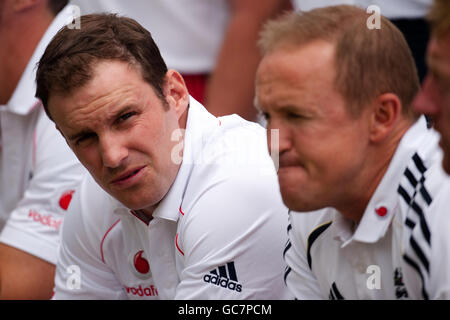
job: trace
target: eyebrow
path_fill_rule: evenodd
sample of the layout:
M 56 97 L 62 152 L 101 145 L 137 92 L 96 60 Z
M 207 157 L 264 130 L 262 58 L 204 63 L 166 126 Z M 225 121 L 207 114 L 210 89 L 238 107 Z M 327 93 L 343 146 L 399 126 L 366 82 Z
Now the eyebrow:
M 298 112 L 306 114 L 310 114 L 311 112 L 311 110 L 309 110 L 301 106 L 297 106 L 289 105 L 290 104 L 282 106 L 278 109 L 278 112 L 286 113 L 290 113 L 290 112 L 294 113 L 298 113 Z
M 115 111 L 112 111 L 106 118 L 106 122 L 109 123 L 115 121 L 116 118 L 125 113 L 135 108 L 137 106 L 134 104 L 128 104 L 123 107 L 117 109 L 119 110 Z M 91 132 L 93 131 L 86 129 L 84 129 L 72 135 L 67 136 L 68 140 L 73 141 L 85 135 L 93 133 Z
M 87 130 L 83 130 L 75 134 L 71 135 L 70 135 L 66 138 L 71 141 L 74 141 L 83 136 L 89 134 L 93 133 L 92 132 Z
M 119 108 L 118 107 L 116 111 L 113 110 L 106 118 L 106 122 L 112 122 L 116 120 L 116 118 L 125 113 L 137 107 L 136 105 L 132 103 L 129 103 L 124 106 Z

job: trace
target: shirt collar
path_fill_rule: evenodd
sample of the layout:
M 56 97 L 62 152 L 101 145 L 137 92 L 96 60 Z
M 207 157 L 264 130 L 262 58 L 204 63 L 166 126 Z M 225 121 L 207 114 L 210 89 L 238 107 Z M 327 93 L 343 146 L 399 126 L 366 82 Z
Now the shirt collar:
M 205 134 L 205 128 L 209 128 L 208 124 L 217 124 L 217 119 L 213 116 L 198 102 L 194 98 L 190 97 L 186 127 L 184 131 L 183 150 L 183 155 L 182 162 L 176 177 L 173 183 L 165 197 L 161 201 L 153 213 L 153 218 L 160 218 L 176 222 L 182 212 L 181 205 L 185 190 L 193 167 L 199 141 Z M 118 201 L 115 199 L 116 203 L 114 212 L 129 215 L 130 211 Z
M 35 107 L 40 104 L 38 99 L 35 96 L 36 85 L 35 81 L 37 65 L 47 46 L 58 30 L 66 24 L 73 20 L 74 15 L 73 13 L 72 6 L 66 6 L 53 20 L 41 39 L 27 65 L 6 107 L 12 112 L 21 115 L 26 115 Z
M 411 126 L 402 138 L 397 148 L 386 172 L 370 200 L 363 215 L 361 220 L 354 233 L 351 232 L 352 222 L 345 218 L 336 211 L 333 226 L 335 238 L 344 242 L 343 246 L 353 240 L 369 243 L 374 243 L 384 236 L 389 227 L 393 217 L 398 209 L 398 197 L 396 187 L 399 183 L 404 172 L 406 164 L 422 143 L 423 139 L 427 137 L 427 126 L 425 117 L 422 116 L 413 126 Z

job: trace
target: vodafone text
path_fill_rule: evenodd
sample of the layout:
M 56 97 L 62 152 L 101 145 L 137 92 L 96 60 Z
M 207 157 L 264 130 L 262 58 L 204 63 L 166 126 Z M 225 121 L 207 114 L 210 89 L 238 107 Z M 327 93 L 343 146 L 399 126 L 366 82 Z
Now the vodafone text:
M 59 230 L 60 227 L 62 223 L 62 219 L 58 219 L 53 217 L 49 214 L 47 215 L 43 215 L 38 212 L 34 210 L 30 210 L 28 215 L 28 219 L 29 218 L 45 226 Z
M 131 294 L 137 296 L 143 297 L 144 296 L 157 296 L 158 294 L 158 292 L 155 286 L 151 285 L 143 288 L 140 284 L 138 287 L 129 287 L 125 286 L 125 291 L 126 289 L 127 294 Z

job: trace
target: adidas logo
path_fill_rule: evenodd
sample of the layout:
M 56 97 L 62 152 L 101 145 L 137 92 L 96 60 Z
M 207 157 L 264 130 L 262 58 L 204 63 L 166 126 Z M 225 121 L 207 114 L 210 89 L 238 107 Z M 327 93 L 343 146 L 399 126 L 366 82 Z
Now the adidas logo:
M 230 262 L 223 266 L 219 266 L 218 268 L 211 271 L 203 277 L 204 282 L 213 284 L 233 291 L 240 292 L 242 291 L 242 285 L 238 283 L 236 271 L 234 266 L 234 262 Z

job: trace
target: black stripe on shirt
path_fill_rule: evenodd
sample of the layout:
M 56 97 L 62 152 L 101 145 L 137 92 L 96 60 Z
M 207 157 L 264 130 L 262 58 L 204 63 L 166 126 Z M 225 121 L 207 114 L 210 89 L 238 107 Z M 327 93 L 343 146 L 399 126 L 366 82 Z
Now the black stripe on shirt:
M 432 199 L 429 193 L 424 186 L 425 176 L 424 178 L 424 173 L 425 173 L 427 169 L 424 164 L 423 161 L 417 153 L 416 152 L 413 156 L 413 160 L 415 164 L 418 169 L 422 174 L 422 179 L 421 177 L 420 181 L 422 185 L 420 189 L 420 192 L 422 195 L 427 204 L 427 205 L 431 205 Z
M 219 266 L 218 268 L 219 272 L 219 276 L 224 278 L 228 278 L 225 266 Z
M 419 217 L 420 224 L 422 232 L 428 244 L 432 243 L 431 242 L 430 238 L 431 238 L 429 229 L 425 219 L 424 214 L 421 207 L 414 201 L 411 198 L 406 191 L 400 184 L 397 191 L 399 191 L 398 192 L 408 205 L 409 206 L 414 210 Z
M 284 258 L 286 253 L 291 247 L 292 246 L 290 241 L 289 240 L 283 252 L 283 258 Z
M 332 300 L 343 300 L 345 299 L 339 291 L 337 287 L 335 282 L 333 282 L 331 288 L 330 287 L 329 298 Z
M 307 259 L 310 269 L 312 269 L 312 261 L 311 254 L 310 250 L 312 245 L 317 238 L 331 225 L 332 221 L 329 221 L 329 222 L 322 224 L 312 231 L 308 237 L 307 242 Z
M 410 243 L 413 250 L 416 254 L 419 259 L 422 263 L 427 272 L 429 273 L 429 264 L 428 260 L 420 247 L 412 235 L 410 238 Z
M 418 183 L 417 179 L 415 178 L 413 174 L 408 167 L 407 169 L 406 167 L 404 174 L 413 187 L 416 187 Z
M 407 192 L 402 186 L 403 185 L 399 185 L 399 186 L 397 190 L 398 192 L 402 197 L 408 205 L 408 207 L 411 203 L 411 198 Z
M 288 275 L 292 270 L 290 267 L 286 267 L 284 275 L 284 281 L 287 286 L 286 279 Z
M 415 153 L 412 158 L 417 168 L 422 174 L 426 172 L 427 169 L 424 164 L 423 161 L 417 153 Z
M 428 294 L 425 288 L 424 283 L 424 278 L 421 271 L 419 266 L 408 256 L 405 254 L 404 253 L 403 258 L 407 264 L 409 264 L 419 275 L 421 279 L 422 283 L 422 295 L 425 300 L 427 300 L 429 299 Z
M 413 229 L 416 224 L 411 219 L 407 218 L 405 220 L 405 225 L 406 225 L 411 229 Z
M 424 214 L 421 207 L 414 201 L 413 201 L 411 205 L 412 209 L 417 213 L 420 219 L 420 223 L 421 229 L 425 239 L 430 246 L 431 244 L 431 238 L 430 231 L 427 224 L 425 219 Z
M 329 295 L 329 300 L 337 300 L 333 293 L 332 288 L 330 288 Z
M 426 189 L 424 185 L 422 185 L 419 190 L 423 198 L 429 207 L 430 203 L 431 205 L 432 199 L 429 193 Z
M 227 264 L 229 275 L 230 280 L 232 280 L 236 282 L 238 282 L 237 274 L 235 268 L 233 260 L 232 262 L 228 262 Z

